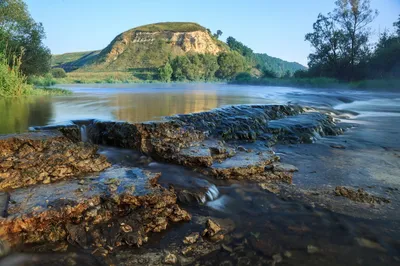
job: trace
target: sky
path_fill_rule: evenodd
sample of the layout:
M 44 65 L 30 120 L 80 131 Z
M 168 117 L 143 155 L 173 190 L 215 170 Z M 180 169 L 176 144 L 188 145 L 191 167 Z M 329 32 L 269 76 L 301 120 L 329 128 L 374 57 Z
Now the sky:
M 156 22 L 177 21 L 189 21 L 198 23 L 214 32 L 221 30 L 224 34 L 220 37 L 224 40 L 231 35 L 257 52 L 263 53 L 289 61 L 294 61 L 306 65 L 308 55 L 312 50 L 308 42 L 304 42 L 304 35 L 312 30 L 312 25 L 316 20 L 319 13 L 326 14 L 334 9 L 334 0 L 26 0 L 30 12 L 35 21 L 42 22 L 46 32 L 47 38 L 44 42 L 51 50 L 54 55 L 69 52 L 86 51 L 103 49 L 120 33 L 135 27 Z M 392 25 L 400 13 L 400 0 L 371 0 L 371 6 L 379 11 L 379 16 L 371 25 L 374 35 L 372 40 L 377 40 L 378 33 L 386 29 L 392 30 Z

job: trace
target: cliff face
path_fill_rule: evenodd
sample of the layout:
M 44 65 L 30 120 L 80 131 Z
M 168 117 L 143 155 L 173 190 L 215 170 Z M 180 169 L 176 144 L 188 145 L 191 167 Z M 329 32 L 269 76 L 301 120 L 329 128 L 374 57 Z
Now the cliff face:
M 132 30 L 124 33 L 120 35 L 106 48 L 102 51 L 101 56 L 104 56 L 105 62 L 109 63 L 117 60 L 125 51 L 129 50 L 130 46 L 134 45 L 138 47 L 143 46 L 149 46 L 156 45 L 155 42 L 164 42 L 168 45 L 170 49 L 175 50 L 175 53 L 187 53 L 191 52 L 196 53 L 207 53 L 215 55 L 219 53 L 223 50 L 211 37 L 208 33 L 203 31 L 185 32 L 174 32 L 170 31 L 156 32 L 146 32 L 136 31 Z

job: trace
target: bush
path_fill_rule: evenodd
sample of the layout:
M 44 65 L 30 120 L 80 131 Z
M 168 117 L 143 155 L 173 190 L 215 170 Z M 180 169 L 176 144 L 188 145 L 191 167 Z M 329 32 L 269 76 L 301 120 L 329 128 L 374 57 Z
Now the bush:
M 66 78 L 67 76 L 67 75 L 64 69 L 60 68 L 53 68 L 51 71 L 51 75 L 55 78 Z
M 10 60 L 8 60 L 4 54 L 0 53 L 0 96 L 4 97 L 9 96 L 18 96 L 26 94 L 27 91 L 32 88 L 26 83 L 26 77 L 22 74 L 20 69 L 21 63 L 21 58 L 13 57 L 12 64 L 10 64 Z M 12 65 L 12 67 L 9 66 Z
M 159 77 L 161 81 L 165 82 L 169 82 L 171 81 L 172 73 L 173 75 L 173 70 L 168 61 L 163 67 L 159 69 Z
M 236 81 L 243 82 L 248 82 L 252 80 L 252 77 L 250 73 L 246 72 L 242 72 L 238 74 L 237 74 L 235 78 Z

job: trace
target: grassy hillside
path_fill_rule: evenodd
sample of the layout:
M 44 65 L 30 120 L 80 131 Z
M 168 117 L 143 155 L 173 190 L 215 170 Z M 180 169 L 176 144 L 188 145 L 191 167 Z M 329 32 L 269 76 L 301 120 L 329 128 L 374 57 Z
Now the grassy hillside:
M 306 67 L 296 62 L 291 62 L 285 61 L 279 58 L 269 56 L 269 55 L 265 54 L 255 53 L 255 58 L 258 64 L 262 65 L 261 66 L 273 71 L 279 75 L 279 76 L 283 76 L 288 71 L 292 74 L 298 70 L 303 70 L 307 69 Z
M 59 67 L 64 68 L 67 72 L 73 71 L 83 66 L 95 58 L 102 51 L 87 51 L 85 52 L 66 53 L 64 54 L 58 55 L 54 55 L 53 54 L 51 63 L 52 67 Z
M 175 32 L 187 32 L 200 31 L 204 31 L 207 29 L 196 23 L 186 22 L 164 22 L 162 23 L 158 23 L 146 25 L 134 28 L 133 31 L 150 32 L 170 31 Z
M 292 73 L 305 67 L 297 63 L 286 62 L 278 58 L 271 57 L 265 54 L 254 54 L 251 49 L 236 40 L 224 42 L 220 40 L 207 29 L 199 24 L 191 22 L 164 22 L 137 27 L 124 32 L 115 37 L 104 50 L 61 54 L 53 56 L 52 67 L 60 67 L 69 72 L 67 80 L 71 80 L 75 82 L 97 81 L 107 76 L 106 80 L 113 80 L 134 81 L 139 80 L 149 81 L 158 79 L 159 68 L 164 67 L 167 62 L 172 65 L 174 72 L 173 78 L 179 76 L 179 80 L 186 79 L 191 80 L 195 77 L 203 78 L 208 80 L 213 78 L 203 76 L 206 70 L 211 71 L 216 74 L 212 77 L 226 79 L 219 68 L 223 64 L 227 70 L 234 68 L 238 71 L 246 71 L 250 70 L 257 74 L 263 69 L 271 69 L 281 77 L 288 71 Z M 219 55 L 226 53 L 237 53 L 240 58 L 230 57 L 219 58 Z M 100 74 L 98 75 L 81 75 L 86 73 Z M 207 55 L 206 57 L 197 57 L 193 55 Z M 183 73 L 174 73 L 178 70 Z M 180 59 L 174 62 L 176 58 Z

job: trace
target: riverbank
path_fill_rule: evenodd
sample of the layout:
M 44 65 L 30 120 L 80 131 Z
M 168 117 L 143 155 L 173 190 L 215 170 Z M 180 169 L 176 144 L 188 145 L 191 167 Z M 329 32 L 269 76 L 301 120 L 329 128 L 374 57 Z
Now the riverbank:
M 37 127 L 36 132 L 17 137 L 3 137 L 1 143 L 6 156 L 15 158 L 13 167 L 2 163 L 2 169 L 11 169 L 29 182 L 28 188 L 17 188 L 25 183 L 5 181 L 14 179 L 6 178 L 0 184 L 18 187 L 7 191 L 10 201 L 3 227 L 23 234 L 30 244 L 19 249 L 43 262 L 65 260 L 77 262 L 89 261 L 120 265 L 150 265 L 206 263 L 211 264 L 277 264 L 298 265 L 300 260 L 309 265 L 337 265 L 361 263 L 365 265 L 397 265 L 400 216 L 392 211 L 400 205 L 399 180 L 390 180 L 388 176 L 398 176 L 398 147 L 379 135 L 393 130 L 393 120 L 385 127 L 377 126 L 382 130 L 363 142 L 371 124 L 360 124 L 359 128 L 351 122 L 339 122 L 338 117 L 346 120 L 352 113 L 287 105 L 244 105 L 220 108 L 207 112 L 169 117 L 161 122 L 131 123 L 87 120 L 49 127 Z M 51 172 L 40 166 L 44 161 L 34 160 L 30 169 L 39 170 L 33 174 L 21 168 L 35 158 L 34 153 L 42 153 L 53 160 Z M 107 167 L 110 163 L 112 167 L 103 172 L 77 176 L 72 171 L 96 171 L 92 166 Z M 46 259 L 41 253 L 53 251 L 54 257 Z M 371 141 L 383 139 L 388 143 L 372 145 Z M 20 224 L 18 212 L 23 212 L 24 223 Z M 91 142 L 100 144 L 99 155 Z M 22 241 L 11 236 L 7 235 L 9 241 Z M 30 145 L 7 145 L 26 142 Z M 363 138 L 357 138 L 357 132 L 361 132 Z M 15 254 L 0 262 L 15 258 Z

